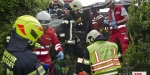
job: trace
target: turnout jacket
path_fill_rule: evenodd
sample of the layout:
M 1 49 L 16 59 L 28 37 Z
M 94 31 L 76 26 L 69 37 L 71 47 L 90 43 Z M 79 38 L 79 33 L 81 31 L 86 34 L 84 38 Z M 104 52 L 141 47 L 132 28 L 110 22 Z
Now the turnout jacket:
M 44 75 L 45 73 L 45 71 L 43 67 L 39 61 L 38 60 L 36 56 L 32 51 L 27 48 L 28 44 L 28 40 L 24 39 L 16 34 L 12 34 L 14 35 L 10 35 L 10 39 L 8 44 L 7 42 L 7 45 L 5 49 L 3 54 L 2 61 L 4 62 L 4 66 L 3 66 L 5 70 L 5 74 L 3 75 Z
M 65 37 L 65 43 L 68 44 L 75 44 L 76 38 L 76 20 L 75 22 L 76 17 L 74 13 L 70 11 L 65 17 L 64 15 L 62 27 L 63 29 L 63 33 L 60 34 L 60 37 Z M 62 36 L 63 35 L 65 36 Z

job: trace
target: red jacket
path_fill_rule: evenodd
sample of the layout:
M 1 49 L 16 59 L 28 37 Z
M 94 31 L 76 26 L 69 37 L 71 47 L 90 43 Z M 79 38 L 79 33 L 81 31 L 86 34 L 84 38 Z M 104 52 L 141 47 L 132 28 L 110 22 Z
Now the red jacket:
M 115 5 L 114 16 L 115 16 L 115 20 L 118 21 L 124 19 L 123 15 L 122 17 L 121 14 L 121 10 L 122 6 Z M 108 13 L 108 18 L 109 22 L 113 21 L 111 19 L 111 10 L 109 10 Z M 117 26 L 122 25 L 124 24 L 120 24 Z
M 95 10 L 96 11 L 92 11 L 92 29 L 96 29 L 103 28 L 104 27 L 104 23 L 103 22 L 104 18 L 102 14 Z
M 46 46 L 46 48 L 42 48 L 36 49 L 37 54 L 36 52 L 37 56 L 38 54 L 38 59 L 45 63 L 50 64 L 51 62 L 51 60 L 49 52 L 50 48 L 50 46 L 51 42 L 53 46 L 57 52 L 61 51 L 62 49 L 62 47 L 60 43 L 54 30 L 55 29 L 53 29 L 49 27 L 44 31 L 44 34 L 40 39 L 42 43 Z M 41 53 L 38 53 L 39 52 Z
M 44 34 L 40 39 L 42 43 L 46 46 L 48 47 L 44 49 L 35 49 L 38 51 L 48 51 L 51 49 L 47 46 L 50 46 L 51 42 L 53 46 L 57 52 L 61 51 L 62 49 L 61 45 L 54 30 L 55 29 L 53 29 L 49 27 L 44 31 Z

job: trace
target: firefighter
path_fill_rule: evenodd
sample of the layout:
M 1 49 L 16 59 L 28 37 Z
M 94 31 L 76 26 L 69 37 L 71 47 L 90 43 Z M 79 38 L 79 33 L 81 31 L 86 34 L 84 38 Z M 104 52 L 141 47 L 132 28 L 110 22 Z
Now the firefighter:
M 115 5 L 115 0 L 113 0 L 109 2 L 107 2 L 109 0 L 106 0 L 106 6 L 107 5 L 106 7 L 111 9 L 108 11 L 108 20 L 104 20 L 105 25 L 106 24 L 109 24 L 110 28 L 110 36 L 109 41 L 111 42 L 115 42 L 115 43 L 119 40 L 122 47 L 122 53 L 125 53 L 127 49 L 129 44 L 129 40 L 127 31 L 126 24 L 124 24 L 128 21 L 129 17 L 127 12 L 125 8 L 121 6 L 117 5 Z
M 63 0 L 59 0 L 58 2 L 59 8 L 62 8 L 63 10 L 64 6 L 64 1 Z
M 63 16 L 64 14 L 64 1 L 63 0 L 59 0 L 57 5 L 58 5 L 56 9 L 57 16 Z
M 121 66 L 120 62 L 118 58 L 118 53 L 117 55 L 118 48 L 117 44 L 114 44 L 116 43 L 106 41 L 106 39 L 101 33 L 96 30 L 92 30 L 87 34 L 86 41 L 89 45 L 87 48 L 89 50 L 87 51 L 84 59 L 80 58 L 78 58 L 78 62 L 81 63 L 86 64 L 84 65 L 89 65 L 89 67 L 87 67 L 89 70 L 81 72 L 79 73 L 84 73 L 84 74 L 81 75 L 86 75 L 85 73 L 89 73 L 87 74 L 92 73 L 90 74 L 93 75 L 117 75 L 118 73 L 118 69 L 122 67 Z M 91 72 L 90 71 L 91 69 Z
M 47 64 L 49 67 L 50 63 L 51 65 L 52 63 L 49 51 L 50 50 L 50 46 L 51 42 L 53 46 L 54 47 L 58 54 L 57 56 L 59 60 L 60 58 L 60 60 L 64 59 L 64 56 L 63 49 L 60 43 L 54 30 L 55 29 L 53 29 L 49 27 L 51 19 L 51 17 L 46 11 L 43 11 L 39 12 L 36 16 L 36 17 L 41 24 L 43 28 L 44 34 L 41 36 L 40 41 L 44 44 L 45 48 L 40 48 L 36 49 L 35 53 L 38 57 L 38 59 L 42 61 L 42 62 Z M 52 71 L 54 70 L 50 71 L 51 75 L 53 75 L 54 72 Z
M 49 14 L 54 14 L 55 13 L 54 6 L 54 2 L 50 0 L 50 2 L 48 8 L 45 9 L 47 10 Z
M 64 17 L 63 16 L 63 21 L 62 26 L 61 24 L 63 30 L 61 31 L 63 32 L 58 35 L 63 39 L 64 37 L 65 42 L 64 40 L 65 44 L 65 52 L 64 50 L 65 55 L 70 55 L 68 56 L 72 57 L 72 54 L 76 54 L 78 57 L 83 58 L 84 54 L 84 50 L 79 42 L 79 40 L 77 36 L 76 35 L 76 21 L 75 21 L 77 18 L 78 13 L 82 12 L 80 11 L 82 8 L 82 3 L 78 0 L 73 0 L 69 5 L 67 9 L 68 11 L 69 9 L 69 13 Z M 76 63 L 76 74 L 78 74 L 78 71 L 79 73 L 82 67 L 82 64 L 78 63 Z
M 5 74 L 3 75 L 44 75 L 46 73 L 42 65 L 38 60 L 38 59 L 34 53 L 28 48 L 30 45 L 30 48 L 34 46 L 36 41 L 41 37 L 43 33 L 43 29 L 41 25 L 40 24 L 37 19 L 32 16 L 28 15 L 25 15 L 18 17 L 13 26 L 13 29 L 10 31 L 8 36 L 7 37 L 4 53 L 2 59 L 2 60 L 4 63 Z

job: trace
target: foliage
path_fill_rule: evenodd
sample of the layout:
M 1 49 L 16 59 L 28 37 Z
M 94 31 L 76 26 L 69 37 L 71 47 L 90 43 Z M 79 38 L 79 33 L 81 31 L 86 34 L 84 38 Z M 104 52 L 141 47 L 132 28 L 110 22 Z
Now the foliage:
M 66 59 L 59 62 L 59 63 L 62 67 L 62 69 L 64 73 L 64 75 L 72 75 L 75 71 L 75 67 L 77 56 L 73 54 L 71 56 L 67 55 L 65 55 L 65 57 Z M 57 59 L 56 56 L 57 54 L 54 48 L 53 49 L 51 44 L 51 46 L 50 49 L 51 47 L 50 52 L 51 58 L 53 62 Z M 61 72 L 56 70 L 56 71 L 57 74 L 55 75 L 59 74 L 57 75 L 62 75 Z M 66 50 L 64 48 L 64 44 L 62 44 L 63 50 Z M 64 66 L 65 63 L 66 66 Z M 56 65 L 55 64 L 55 66 L 56 66 Z
M 150 0 L 149 1 L 149 2 L 140 2 L 143 0 L 136 0 L 135 2 L 134 0 L 129 8 L 129 9 L 128 13 L 130 14 L 130 18 L 127 24 L 128 25 L 127 28 L 128 26 L 128 31 L 130 34 L 130 39 L 131 39 L 129 47 L 127 51 L 127 53 L 125 59 L 125 63 L 123 64 L 128 63 L 128 67 L 129 66 L 131 67 L 127 69 L 131 69 L 133 71 L 147 71 L 147 74 L 149 75 L 150 73 L 150 58 L 149 53 L 150 55 L 150 49 L 149 44 L 150 46 L 150 39 L 149 41 L 150 35 L 150 7 L 149 3 L 150 3 Z M 138 3 L 138 6 L 135 6 L 135 3 Z
M 0 20 L 0 35 L 1 33 L 0 38 L 0 59 L 2 58 L 2 54 L 4 49 L 4 41 L 7 34 L 12 27 L 13 24 L 17 17 L 21 16 L 22 15 L 30 15 L 35 16 L 37 13 L 38 12 L 46 8 L 47 4 L 49 0 L 0 0 L 0 11 L 1 15 Z M 3 75 L 3 71 L 1 62 L 0 65 L 0 75 Z M 43 4 L 44 3 L 46 4 Z

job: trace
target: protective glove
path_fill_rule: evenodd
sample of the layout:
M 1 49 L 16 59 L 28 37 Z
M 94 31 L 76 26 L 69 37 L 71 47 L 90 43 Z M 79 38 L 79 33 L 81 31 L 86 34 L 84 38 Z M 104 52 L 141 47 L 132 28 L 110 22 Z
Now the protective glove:
M 114 21 L 109 24 L 113 27 L 117 25 L 117 22 Z
M 49 65 L 47 64 L 43 64 L 44 69 L 47 71 L 48 71 L 49 67 Z
M 57 55 L 56 58 L 57 56 L 59 60 L 63 60 L 64 58 L 64 54 L 61 50 Z
M 109 20 L 104 20 L 104 24 L 109 24 L 108 21 Z

